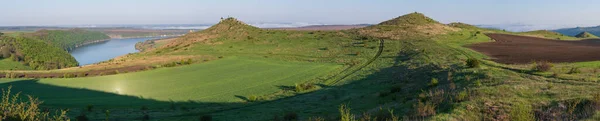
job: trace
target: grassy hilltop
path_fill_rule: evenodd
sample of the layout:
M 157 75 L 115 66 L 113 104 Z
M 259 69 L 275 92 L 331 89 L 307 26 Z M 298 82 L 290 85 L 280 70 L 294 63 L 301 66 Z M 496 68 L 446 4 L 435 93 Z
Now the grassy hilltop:
M 485 33 L 497 33 L 533 36 L 555 39 L 563 35 L 541 31 L 535 32 L 516 33 L 490 29 L 484 29 L 462 23 L 442 24 L 420 13 L 411 13 L 379 24 L 363 28 L 339 31 L 292 31 L 259 29 L 232 18 L 222 19 L 220 23 L 205 30 L 185 35 L 153 49 L 115 59 L 96 66 L 117 66 L 143 64 L 159 67 L 171 67 L 131 73 L 94 77 L 55 79 L 1 79 L 0 87 L 14 86 L 13 90 L 37 96 L 46 102 L 42 106 L 54 108 L 69 108 L 71 117 L 83 115 L 94 120 L 106 119 L 105 110 L 110 110 L 110 119 L 121 120 L 140 120 L 146 117 L 153 120 L 195 120 L 209 118 L 215 120 L 333 120 L 348 119 L 371 120 L 490 120 L 599 120 L 596 110 L 600 105 L 600 87 L 597 73 L 600 68 L 599 62 L 558 63 L 551 66 L 541 64 L 502 64 L 491 61 L 489 56 L 466 47 L 473 44 L 493 42 Z
M 588 32 L 582 32 L 578 34 L 573 37 L 582 38 L 598 38 L 598 36 L 596 36 Z

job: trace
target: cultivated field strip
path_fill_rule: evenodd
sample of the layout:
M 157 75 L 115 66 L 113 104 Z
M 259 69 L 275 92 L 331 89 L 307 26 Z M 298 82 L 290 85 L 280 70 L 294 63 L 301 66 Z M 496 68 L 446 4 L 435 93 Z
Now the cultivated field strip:
M 238 57 L 230 57 L 201 64 L 179 67 L 159 69 L 141 72 L 114 75 L 97 77 L 79 78 L 55 79 L 44 79 L 32 81 L 28 80 L 1 80 L 0 85 L 14 85 L 14 91 L 20 91 L 26 94 L 35 95 L 46 102 L 44 104 L 52 106 L 64 106 L 81 107 L 89 104 L 111 106 L 136 105 L 150 102 L 145 101 L 127 100 L 121 99 L 120 95 L 125 95 L 147 99 L 162 101 L 167 101 L 184 102 L 188 101 L 207 102 L 242 102 L 243 100 L 236 96 L 264 95 L 274 93 L 280 90 L 278 86 L 292 86 L 296 83 L 301 83 L 319 77 L 324 76 L 341 67 L 341 65 L 317 63 L 293 62 L 275 61 L 266 59 Z

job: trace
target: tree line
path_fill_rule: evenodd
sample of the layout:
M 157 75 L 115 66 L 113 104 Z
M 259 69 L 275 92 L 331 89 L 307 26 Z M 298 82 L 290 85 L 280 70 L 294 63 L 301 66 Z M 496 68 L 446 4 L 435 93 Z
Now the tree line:
M 67 51 L 73 50 L 73 49 L 86 43 L 92 42 L 94 41 L 110 39 L 110 37 L 103 33 L 102 32 L 88 31 L 81 29 L 72 29 L 68 30 L 41 30 L 34 32 L 36 33 L 27 34 L 26 37 L 29 37 L 45 41 L 55 46 L 63 49 Z

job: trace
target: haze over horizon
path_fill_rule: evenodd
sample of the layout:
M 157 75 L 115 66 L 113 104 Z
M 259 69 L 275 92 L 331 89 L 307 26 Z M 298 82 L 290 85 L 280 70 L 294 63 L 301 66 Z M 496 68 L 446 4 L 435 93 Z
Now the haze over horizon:
M 529 28 L 542 29 L 583 26 L 595 26 L 600 25 L 600 17 L 588 16 L 600 12 L 600 8 L 596 7 L 600 1 L 586 0 L 563 1 L 557 0 L 538 0 L 520 1 L 516 4 L 515 0 L 497 1 L 487 0 L 483 1 L 469 0 L 447 1 L 410 1 L 406 0 L 394 1 L 389 0 L 371 1 L 362 1 L 354 0 L 350 1 L 338 0 L 325 1 L 311 0 L 301 1 L 255 0 L 247 1 L 231 0 L 219 1 L 197 0 L 172 0 L 167 3 L 161 0 L 90 0 L 86 1 L 70 0 L 53 1 L 41 0 L 4 1 L 8 6 L 1 7 L 0 11 L 8 11 L 1 14 L 0 26 L 48 26 L 71 25 L 104 25 L 127 24 L 212 24 L 218 22 L 219 18 L 231 16 L 249 23 L 295 23 L 318 24 L 375 24 L 405 14 L 413 12 L 420 12 L 443 23 L 462 22 L 477 25 L 486 25 L 501 26 L 522 25 Z M 577 9 L 557 9 L 559 8 L 579 8 Z

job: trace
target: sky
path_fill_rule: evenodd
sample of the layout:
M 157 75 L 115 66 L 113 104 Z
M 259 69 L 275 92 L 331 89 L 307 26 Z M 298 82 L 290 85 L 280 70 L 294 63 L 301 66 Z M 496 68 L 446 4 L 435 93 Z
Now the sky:
M 596 16 L 600 11 L 600 0 L 454 0 L 1 0 L 0 26 L 36 26 L 41 25 L 46 26 L 69 25 L 158 24 L 208 24 L 217 23 L 221 17 L 234 17 L 249 23 L 308 23 L 331 24 L 374 24 L 413 12 L 420 12 L 443 23 L 458 22 L 480 25 L 518 25 L 541 26 L 595 26 L 600 25 L 600 16 Z

